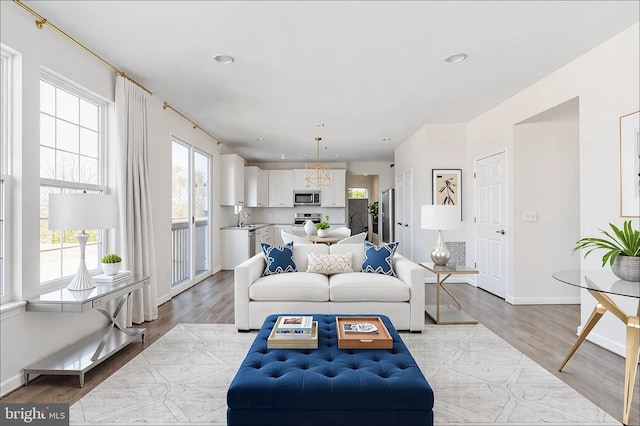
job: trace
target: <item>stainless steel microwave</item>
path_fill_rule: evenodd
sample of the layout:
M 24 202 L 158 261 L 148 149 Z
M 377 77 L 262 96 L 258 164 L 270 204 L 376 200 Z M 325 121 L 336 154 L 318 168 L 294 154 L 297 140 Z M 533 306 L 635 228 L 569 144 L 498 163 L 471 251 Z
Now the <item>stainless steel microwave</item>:
M 294 205 L 320 205 L 320 191 L 294 191 Z

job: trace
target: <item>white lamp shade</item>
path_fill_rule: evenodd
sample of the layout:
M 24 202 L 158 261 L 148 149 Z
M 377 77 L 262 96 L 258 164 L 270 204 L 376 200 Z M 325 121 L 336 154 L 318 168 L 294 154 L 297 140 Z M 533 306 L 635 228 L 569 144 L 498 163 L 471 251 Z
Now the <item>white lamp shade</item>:
M 461 227 L 461 223 L 459 210 L 457 206 L 449 205 L 423 205 L 421 208 L 421 229 L 440 230 L 453 230 Z
M 64 194 L 50 194 L 49 199 L 49 229 L 56 230 L 87 230 L 116 228 L 118 223 L 118 208 L 117 197 L 114 195 L 110 195 L 79 193 L 66 193 Z

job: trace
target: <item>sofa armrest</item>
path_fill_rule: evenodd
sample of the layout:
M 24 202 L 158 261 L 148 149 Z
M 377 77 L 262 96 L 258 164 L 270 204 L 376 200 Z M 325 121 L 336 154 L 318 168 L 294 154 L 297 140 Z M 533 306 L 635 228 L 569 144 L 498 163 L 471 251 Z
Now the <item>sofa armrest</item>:
M 238 265 L 234 270 L 234 305 L 235 325 L 238 330 L 249 330 L 249 288 L 251 284 L 261 277 L 266 266 L 266 262 L 263 254 L 259 253 Z
M 398 278 L 410 287 L 410 308 L 411 312 L 410 327 L 410 331 L 418 331 L 422 332 L 424 328 L 425 302 L 425 270 L 417 264 L 411 261 L 403 256 L 396 254 L 393 259 L 393 266 Z

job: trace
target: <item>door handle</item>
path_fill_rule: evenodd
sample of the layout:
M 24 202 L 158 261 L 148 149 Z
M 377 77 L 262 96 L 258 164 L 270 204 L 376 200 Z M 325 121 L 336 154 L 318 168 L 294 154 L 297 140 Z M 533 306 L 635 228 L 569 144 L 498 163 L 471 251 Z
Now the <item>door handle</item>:
M 408 227 L 408 224 L 404 224 L 405 227 Z
M 503 229 L 495 232 L 500 234 L 504 235 L 505 234 L 505 230 Z

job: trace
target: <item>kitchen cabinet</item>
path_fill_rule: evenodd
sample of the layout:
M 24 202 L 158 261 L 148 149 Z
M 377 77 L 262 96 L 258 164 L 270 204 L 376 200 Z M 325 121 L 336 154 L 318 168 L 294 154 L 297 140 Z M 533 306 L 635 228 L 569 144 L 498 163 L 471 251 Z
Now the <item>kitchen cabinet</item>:
M 293 170 L 268 170 L 268 189 L 269 187 L 268 196 L 268 207 L 293 207 Z
M 244 159 L 235 154 L 226 154 L 220 156 L 221 166 L 221 179 L 222 183 L 221 188 L 221 198 L 220 205 L 227 206 L 232 206 L 240 204 L 244 204 Z
M 269 175 L 268 171 L 259 168 L 255 166 L 248 166 L 244 168 L 244 205 L 247 207 L 266 207 L 268 203 L 269 186 L 268 188 Z
M 266 226 L 256 230 L 255 247 L 255 253 L 262 253 L 262 248 L 261 243 L 264 243 L 272 245 L 275 243 L 274 238 L 274 226 Z
M 330 169 L 331 185 L 321 187 L 321 207 L 346 207 L 346 170 L 342 169 Z
M 293 191 L 301 190 L 318 189 L 318 188 L 308 182 L 305 178 L 305 169 L 293 169 Z
M 232 229 L 221 229 L 221 247 L 223 247 L 222 253 L 221 266 L 223 270 L 233 270 L 236 266 L 250 257 L 253 247 L 250 248 L 250 232 L 254 232 L 246 229 L 230 228 Z
M 288 233 L 293 233 L 293 225 L 274 225 L 273 228 L 273 232 L 274 244 L 277 245 L 282 245 L 285 243 L 282 239 L 281 232 L 284 231 Z

